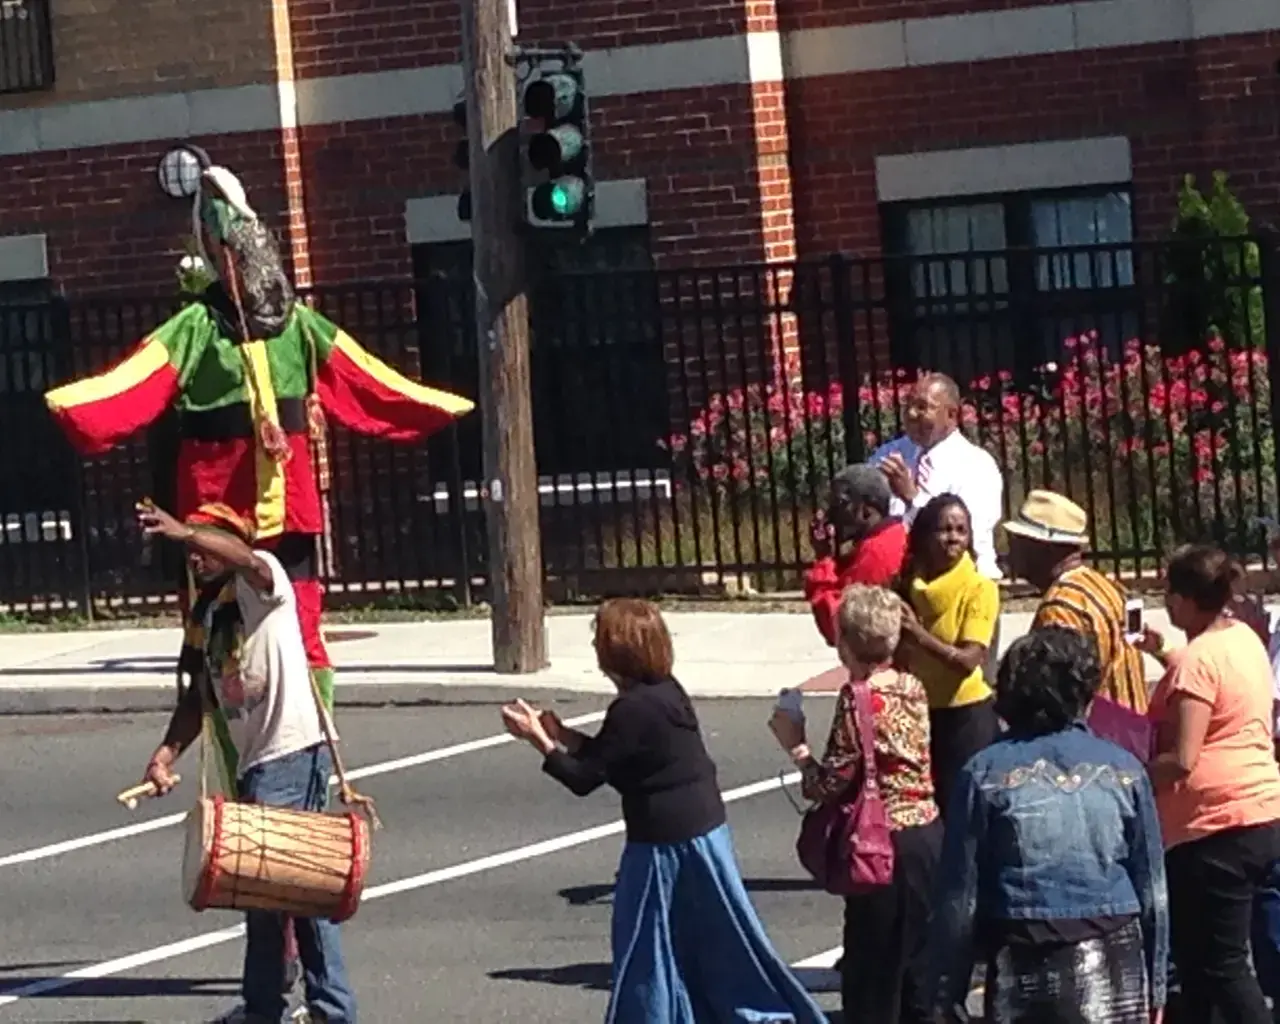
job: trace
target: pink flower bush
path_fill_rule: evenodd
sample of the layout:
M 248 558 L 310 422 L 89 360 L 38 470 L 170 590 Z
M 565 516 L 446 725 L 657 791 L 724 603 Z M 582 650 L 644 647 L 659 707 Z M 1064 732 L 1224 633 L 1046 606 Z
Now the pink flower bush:
M 1270 378 L 1266 355 L 1261 350 L 1229 350 L 1220 338 L 1209 339 L 1204 350 L 1166 358 L 1157 345 L 1131 338 L 1113 354 L 1090 332 L 1064 340 L 1062 361 L 1037 367 L 1029 381 L 1016 382 L 1007 370 L 963 383 L 962 430 L 994 454 L 1004 471 L 1010 503 L 1035 486 L 1064 491 L 1093 512 L 1100 548 L 1148 551 L 1186 537 L 1213 537 L 1223 544 L 1247 538 L 1251 515 L 1276 508 L 1276 456 L 1270 409 Z M 712 394 L 686 430 L 664 441 L 686 478 L 732 502 L 762 491 L 808 503 L 816 500 L 832 471 L 845 463 L 845 391 L 838 382 L 820 390 L 803 389 L 797 359 L 791 355 L 776 381 Z M 916 376 L 900 370 L 861 379 L 854 395 L 865 452 L 900 432 L 904 403 Z

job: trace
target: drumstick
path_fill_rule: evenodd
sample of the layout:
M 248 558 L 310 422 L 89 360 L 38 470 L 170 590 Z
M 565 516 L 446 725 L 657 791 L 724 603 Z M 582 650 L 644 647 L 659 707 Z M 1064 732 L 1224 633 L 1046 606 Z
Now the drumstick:
M 117 795 L 117 801 L 130 810 L 135 810 L 140 799 L 153 797 L 157 795 L 157 788 L 154 782 L 149 781 L 124 790 Z M 181 776 L 173 775 L 173 781 L 175 785 L 181 781 Z

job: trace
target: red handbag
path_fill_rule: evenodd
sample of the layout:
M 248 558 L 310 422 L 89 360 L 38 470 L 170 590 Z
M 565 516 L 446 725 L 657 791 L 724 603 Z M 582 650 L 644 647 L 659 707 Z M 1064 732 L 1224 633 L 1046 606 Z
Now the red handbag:
M 882 795 L 879 789 L 875 764 L 873 715 L 869 682 L 850 682 L 845 685 L 851 688 L 863 759 L 863 782 L 852 800 L 820 804 L 809 809 L 805 814 L 797 843 L 797 852 L 802 865 L 826 892 L 836 895 L 849 896 L 887 885 L 893 880 L 895 858 L 891 831 Z

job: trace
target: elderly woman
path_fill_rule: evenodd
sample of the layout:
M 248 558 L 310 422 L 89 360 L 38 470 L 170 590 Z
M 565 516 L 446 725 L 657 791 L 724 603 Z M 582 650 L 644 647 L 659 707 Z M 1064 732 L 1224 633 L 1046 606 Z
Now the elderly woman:
M 839 655 L 850 677 L 839 694 L 823 759 L 815 759 L 806 741 L 804 725 L 780 709 L 770 722 L 772 730 L 802 773 L 804 796 L 817 803 L 854 800 L 864 784 L 862 750 L 853 685 L 864 684 L 870 687 L 877 782 L 892 831 L 895 857 L 893 879 L 889 886 L 845 898 L 844 947 L 841 965 L 844 1024 L 923 1024 L 933 1020 L 921 962 L 930 912 L 934 870 L 942 845 L 942 827 L 934 800 L 929 760 L 929 712 L 925 691 L 917 678 L 893 668 L 891 660 L 899 639 L 903 602 L 887 589 L 856 584 L 845 591 L 836 615 Z
M 671 636 L 656 606 L 642 600 L 618 599 L 604 602 L 595 619 L 595 648 L 600 668 L 619 690 L 597 735 L 590 737 L 564 726 L 551 711 L 540 713 L 522 700 L 502 708 L 506 729 L 529 742 L 543 757 L 543 771 L 581 797 L 607 783 L 620 793 L 627 838 L 616 881 L 612 922 L 613 984 L 605 1024 L 736 1024 L 747 1021 L 787 1024 L 825 1024 L 825 1016 L 772 947 L 741 880 L 714 766 L 703 744 L 698 720 L 688 695 L 674 677 Z
M 984 1020 L 993 1024 L 1147 1024 L 1161 1013 L 1165 1002 L 1168 931 L 1163 852 L 1152 787 L 1137 757 L 1090 732 L 1083 721 L 1103 676 L 1096 648 L 1083 634 L 1062 626 L 1047 626 L 1018 639 L 998 668 L 996 703 L 1009 731 L 970 760 L 957 777 L 940 870 L 939 902 L 931 934 L 930 964 L 938 972 L 934 990 L 941 1020 L 959 1019 L 975 958 L 987 963 Z
M 1224 552 L 1209 546 L 1190 546 L 1173 555 L 1166 573 L 1166 604 L 1172 624 L 1186 633 L 1189 644 L 1167 660 L 1170 668 L 1152 696 L 1149 715 L 1156 727 L 1156 754 L 1147 767 L 1155 787 L 1165 844 L 1171 914 L 1171 943 L 1189 1021 L 1229 1020 L 1241 1024 L 1272 1024 L 1263 993 L 1250 964 L 1250 928 L 1254 899 L 1280 853 L 1280 775 L 1273 743 L 1273 678 L 1267 650 L 1257 631 L 1230 611 L 1242 571 Z M 1163 649 L 1163 640 L 1152 634 L 1150 646 Z

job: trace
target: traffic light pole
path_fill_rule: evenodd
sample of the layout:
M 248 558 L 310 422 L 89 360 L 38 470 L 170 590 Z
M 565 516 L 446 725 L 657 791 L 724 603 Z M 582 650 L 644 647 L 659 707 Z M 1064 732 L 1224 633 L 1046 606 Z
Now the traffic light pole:
M 481 491 L 488 532 L 488 565 L 495 669 L 502 674 L 532 673 L 547 666 L 538 491 L 531 408 L 530 351 L 525 243 L 519 229 L 522 220 L 523 188 L 521 180 L 519 119 L 514 71 L 506 59 L 512 48 L 508 0 L 462 0 L 462 53 L 468 128 L 472 211 L 471 226 L 483 426 L 485 483 Z

